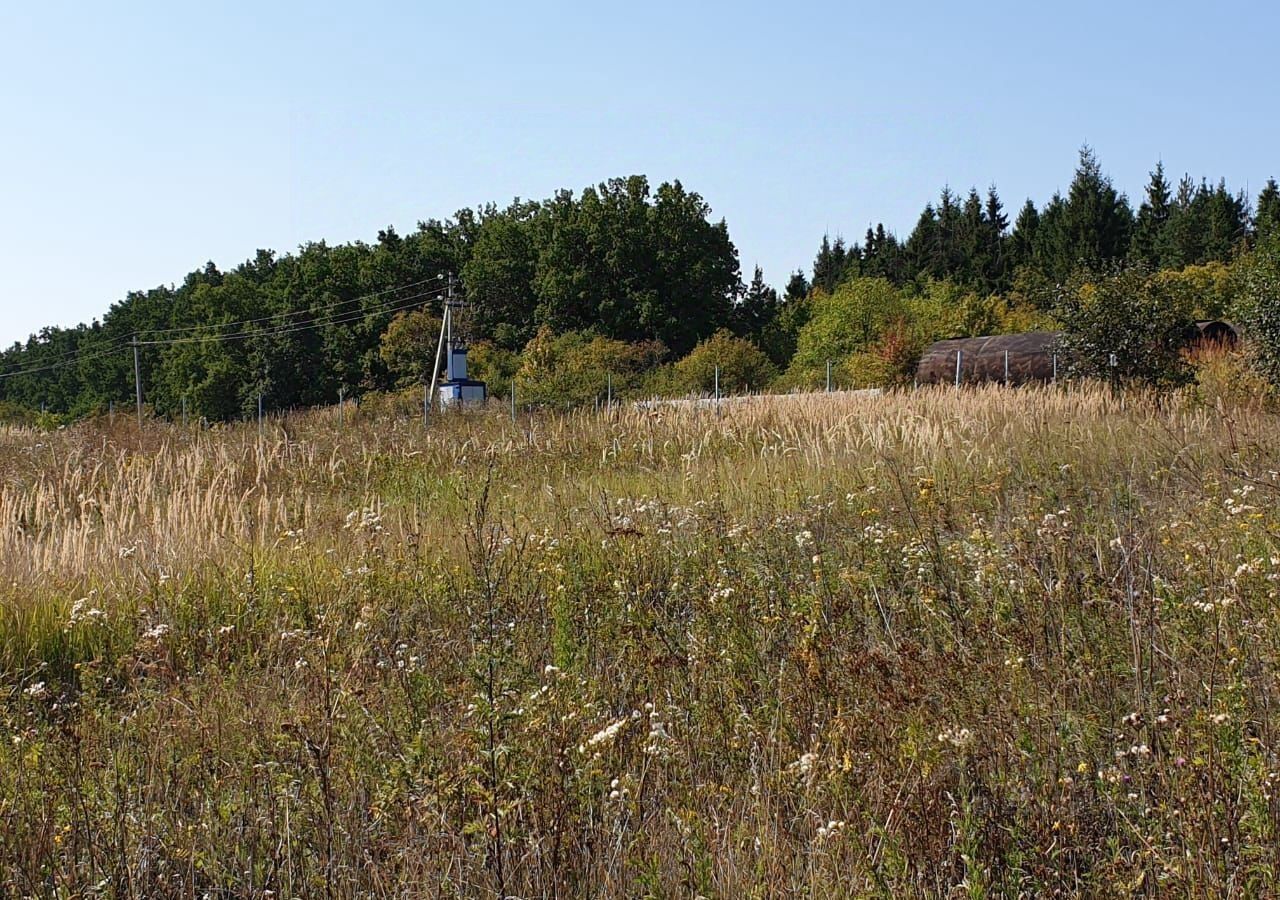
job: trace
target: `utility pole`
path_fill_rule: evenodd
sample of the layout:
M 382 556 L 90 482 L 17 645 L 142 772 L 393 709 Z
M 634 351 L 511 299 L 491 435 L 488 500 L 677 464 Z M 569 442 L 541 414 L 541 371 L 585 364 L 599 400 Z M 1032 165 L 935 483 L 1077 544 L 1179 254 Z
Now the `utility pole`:
M 448 276 L 446 298 L 443 311 L 443 319 L 436 353 L 433 359 L 432 373 L 429 387 L 424 395 L 423 412 L 424 425 L 434 398 L 440 366 L 440 357 L 446 350 L 446 338 L 451 343 L 451 304 L 453 293 L 453 276 L 450 272 Z
M 138 336 L 135 334 L 131 343 L 133 351 L 134 363 L 137 416 L 139 427 L 143 425 L 143 394 L 140 370 L 140 364 Z

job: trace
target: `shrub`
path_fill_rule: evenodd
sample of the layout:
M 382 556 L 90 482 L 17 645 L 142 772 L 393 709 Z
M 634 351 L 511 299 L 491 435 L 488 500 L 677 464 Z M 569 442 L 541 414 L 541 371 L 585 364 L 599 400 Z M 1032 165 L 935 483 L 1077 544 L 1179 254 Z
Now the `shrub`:
M 509 393 L 511 383 L 521 368 L 521 357 L 518 353 L 505 349 L 496 342 L 483 341 L 469 347 L 468 364 L 470 377 L 486 382 L 490 396 L 505 397 Z
M 398 314 L 388 325 L 380 340 L 379 355 L 400 388 L 430 380 L 432 366 L 438 352 L 441 320 L 424 309 L 412 312 Z
M 659 341 L 629 343 L 580 332 L 568 332 L 557 335 L 544 326 L 526 346 L 521 366 L 516 374 L 517 393 L 521 402 L 558 406 L 582 405 L 605 396 L 612 381 L 614 396 L 634 393 L 640 385 L 646 372 L 658 364 L 666 354 L 666 347 Z
M 1232 267 L 1217 261 L 1197 266 L 1189 266 L 1181 270 L 1162 270 L 1153 276 L 1163 289 L 1180 298 L 1179 302 L 1186 306 L 1197 319 L 1219 319 L 1225 317 L 1235 305 L 1238 286 Z
M 1273 384 L 1280 385 L 1280 238 L 1273 237 L 1254 251 L 1241 265 L 1240 291 L 1236 306 L 1237 316 L 1244 328 L 1253 361 L 1258 370 Z
M 838 362 L 859 351 L 865 350 L 879 338 L 889 324 L 906 316 L 908 309 L 903 297 L 891 283 L 882 278 L 858 278 L 844 283 L 831 295 L 818 294 L 813 298 L 810 318 L 797 335 L 797 349 L 788 371 L 788 380 L 798 385 L 825 378 L 825 366 L 829 360 Z
M 1181 351 L 1188 328 L 1193 324 L 1192 312 L 1183 293 L 1169 290 L 1167 284 L 1151 276 L 1141 267 L 1121 267 L 1096 276 L 1076 275 L 1059 289 L 1056 315 L 1065 330 L 1062 341 L 1064 353 L 1072 359 L 1071 370 L 1079 375 L 1158 385 L 1185 382 L 1188 372 Z
M 722 329 L 700 343 L 685 357 L 674 365 L 676 382 L 685 392 L 708 393 L 715 389 L 717 366 L 719 370 L 719 389 L 723 393 L 760 390 L 777 376 L 776 368 L 766 355 L 754 344 L 743 338 L 737 337 L 727 330 Z

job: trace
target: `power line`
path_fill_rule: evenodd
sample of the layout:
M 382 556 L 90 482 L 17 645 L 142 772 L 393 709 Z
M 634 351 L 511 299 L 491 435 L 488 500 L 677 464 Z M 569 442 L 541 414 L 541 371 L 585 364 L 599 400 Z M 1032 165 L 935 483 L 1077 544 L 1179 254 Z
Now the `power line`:
M 139 346 L 169 346 L 181 344 L 240 340 L 256 337 L 268 337 L 352 322 L 373 315 L 379 315 L 401 311 L 420 305 L 426 300 L 442 293 L 446 289 L 440 288 L 432 291 L 423 292 L 406 298 L 397 298 L 394 305 L 380 307 L 376 309 L 350 311 L 336 316 L 330 316 L 271 329 L 256 329 L 227 334 L 217 334 L 132 342 Z
M 0 373 L 0 379 L 4 379 L 26 375 L 37 374 L 62 368 L 75 364 L 93 361 L 111 355 L 128 346 L 128 343 L 118 343 L 107 348 L 102 349 L 83 357 L 12 372 Z
M 405 297 L 394 298 L 373 309 L 364 309 L 326 316 L 303 323 L 297 323 L 269 329 L 256 329 L 227 334 L 212 334 L 145 341 L 123 341 L 95 351 L 88 355 L 12 372 L 0 373 L 0 380 L 27 375 L 39 374 L 100 359 L 132 346 L 168 346 L 178 344 L 240 340 L 252 337 L 267 337 L 350 323 L 371 315 L 379 315 L 403 311 L 422 304 L 425 300 L 445 292 L 447 287 L 442 287 Z M 426 279 L 334 305 L 330 309 L 420 285 L 436 279 Z M 224 324 L 218 327 L 238 326 L 271 320 L 280 315 Z M 160 333 L 165 330 L 157 329 L 139 334 Z M 61 356 L 73 356 L 81 351 L 72 351 Z M 191 331 L 195 328 L 186 328 L 173 331 Z M 295 312 L 284 315 L 299 315 Z
M 338 301 L 316 309 L 291 311 L 285 311 L 257 318 L 223 323 L 210 323 L 181 327 L 141 330 L 137 332 L 137 336 L 181 334 L 206 329 L 228 328 L 233 327 L 238 328 L 303 314 L 313 314 L 335 310 L 340 307 L 351 305 L 399 291 L 409 290 L 434 281 L 440 280 L 442 276 L 427 278 L 342 301 Z

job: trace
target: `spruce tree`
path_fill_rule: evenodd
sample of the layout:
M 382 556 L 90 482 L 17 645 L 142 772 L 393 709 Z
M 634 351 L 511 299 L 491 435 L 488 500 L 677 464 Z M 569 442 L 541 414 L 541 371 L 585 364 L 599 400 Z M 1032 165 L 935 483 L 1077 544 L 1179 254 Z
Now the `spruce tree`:
M 825 235 L 814 265 L 812 284 L 815 289 L 819 289 L 831 294 L 844 278 L 850 261 L 849 252 L 842 237 L 837 237 L 834 243 L 830 241 L 829 236 Z
M 1221 180 L 1208 197 L 1206 212 L 1207 230 L 1205 237 L 1204 261 L 1229 261 L 1246 238 L 1248 217 L 1248 204 L 1243 194 L 1231 194 L 1226 187 L 1225 180 Z
M 1202 262 L 1205 254 L 1205 237 L 1208 231 L 1208 188 L 1203 182 L 1198 188 L 1190 175 L 1184 175 L 1180 182 L 1170 210 L 1169 219 L 1158 240 L 1160 267 L 1176 269 Z
M 780 305 L 778 294 L 773 288 L 765 283 L 761 267 L 757 265 L 754 269 L 753 277 L 741 299 L 735 306 L 731 322 L 734 333 L 757 341 L 767 327 L 772 324 L 778 313 Z
M 984 233 L 987 264 L 985 273 L 986 291 L 991 292 L 1003 291 L 1007 286 L 1009 273 L 1007 249 L 1006 251 L 1008 222 L 995 186 L 991 185 L 988 189 L 984 214 Z
M 934 276 L 934 262 L 938 258 L 940 233 L 938 218 L 932 204 L 927 204 L 907 240 L 904 246 L 904 278 L 910 280 Z
M 1146 189 L 1146 195 L 1137 215 L 1130 255 L 1135 260 L 1143 263 L 1153 269 L 1160 265 L 1161 236 L 1170 218 L 1172 198 L 1170 186 L 1164 174 L 1162 160 L 1151 173 L 1151 177 Z
M 787 302 L 792 302 L 802 300 L 808 296 L 810 289 L 809 283 L 802 270 L 797 269 L 791 276 L 785 288 L 785 298 Z
M 1064 280 L 1077 266 L 1096 267 L 1123 258 L 1128 251 L 1133 224 L 1133 214 L 1126 197 L 1117 191 L 1110 180 L 1102 171 L 1093 151 L 1087 145 L 1081 148 L 1079 162 L 1062 210 L 1058 243 L 1048 258 L 1049 274 L 1057 280 Z
M 1274 177 L 1268 180 L 1258 197 L 1256 206 L 1254 222 L 1254 234 L 1256 242 L 1260 243 L 1280 234 L 1280 189 Z
M 1034 202 L 1029 197 L 1019 212 L 1008 240 L 1009 270 L 1015 270 L 1020 267 L 1033 265 L 1034 254 L 1040 222 L 1040 215 Z

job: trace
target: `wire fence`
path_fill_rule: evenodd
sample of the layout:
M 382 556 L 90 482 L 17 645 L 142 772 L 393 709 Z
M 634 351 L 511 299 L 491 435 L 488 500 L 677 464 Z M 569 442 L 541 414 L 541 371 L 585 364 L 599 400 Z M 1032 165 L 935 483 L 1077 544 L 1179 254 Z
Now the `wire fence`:
M 860 386 L 842 379 L 835 361 L 828 360 L 815 381 L 811 379 L 804 387 L 785 392 L 725 390 L 721 367 L 715 367 L 710 390 L 673 395 L 647 395 L 633 388 L 620 389 L 611 371 L 596 377 L 602 389 L 587 396 L 549 397 L 536 389 L 523 396 L 517 379 L 510 379 L 499 393 L 488 393 L 482 402 L 447 401 L 440 393 L 433 397 L 428 386 L 395 392 L 369 392 L 362 394 L 345 386 L 339 387 L 329 408 L 340 427 L 371 416 L 418 418 L 427 426 L 437 416 L 483 408 L 487 410 L 504 409 L 514 422 L 524 415 L 553 412 L 560 413 L 589 409 L 601 414 L 626 406 L 652 410 L 681 407 L 715 409 L 762 398 L 825 394 L 870 396 L 882 393 L 885 388 Z M 997 383 L 1013 386 L 1031 382 L 1054 383 L 1068 374 L 1059 352 L 1017 353 L 1006 351 L 993 358 L 958 350 L 948 355 L 945 378 L 937 377 L 937 366 L 926 371 L 924 364 L 913 382 L 899 387 L 955 386 Z M 157 411 L 145 401 L 145 392 L 136 392 L 133 397 L 108 401 L 105 411 L 96 414 L 114 423 L 122 416 L 143 424 L 162 424 L 183 428 L 211 428 L 234 422 L 256 424 L 260 433 L 291 416 L 317 410 L 317 406 L 274 406 L 265 390 L 247 398 L 249 410 L 234 420 L 211 419 L 198 414 L 188 396 L 183 394 L 174 408 Z M 42 418 L 62 421 L 42 407 Z

